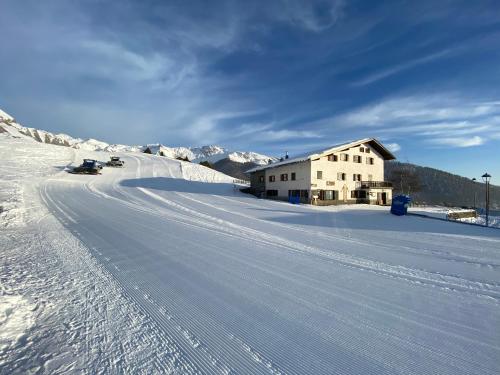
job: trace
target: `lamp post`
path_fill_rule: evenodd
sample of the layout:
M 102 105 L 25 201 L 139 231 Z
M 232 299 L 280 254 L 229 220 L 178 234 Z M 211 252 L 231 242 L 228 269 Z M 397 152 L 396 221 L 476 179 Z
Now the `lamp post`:
M 486 203 L 485 201 L 486 207 L 485 205 L 486 213 L 486 226 L 490 225 L 489 224 L 489 182 L 492 176 L 487 173 L 486 172 L 483 176 L 482 174 L 482 178 L 486 185 Z
M 476 188 L 475 190 L 476 184 L 476 180 L 477 182 L 476 178 L 472 178 L 473 187 L 474 195 L 474 201 L 473 199 L 474 204 L 473 205 L 474 211 L 476 211 Z

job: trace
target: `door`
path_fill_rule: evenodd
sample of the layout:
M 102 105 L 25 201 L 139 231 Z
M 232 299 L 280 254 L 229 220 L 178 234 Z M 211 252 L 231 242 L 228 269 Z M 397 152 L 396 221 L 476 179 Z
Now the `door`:
M 383 192 L 385 193 L 377 193 L 377 204 L 380 205 L 386 205 L 387 203 L 387 193 Z
M 348 189 L 347 185 L 344 185 L 342 189 L 343 195 L 343 201 L 346 202 L 347 202 L 347 197 Z
M 387 193 L 383 192 L 382 195 L 382 205 L 386 205 L 387 203 Z

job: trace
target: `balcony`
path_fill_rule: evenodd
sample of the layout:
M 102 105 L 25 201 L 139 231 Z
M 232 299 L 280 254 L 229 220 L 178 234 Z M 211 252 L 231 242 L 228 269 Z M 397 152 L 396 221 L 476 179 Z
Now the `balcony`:
M 387 188 L 392 188 L 392 183 L 387 181 L 358 181 L 360 182 L 356 182 L 356 188 L 358 189 Z

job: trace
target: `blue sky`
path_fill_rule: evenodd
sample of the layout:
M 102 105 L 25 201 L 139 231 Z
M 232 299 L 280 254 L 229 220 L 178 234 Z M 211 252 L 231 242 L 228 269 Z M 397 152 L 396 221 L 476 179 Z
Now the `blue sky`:
M 237 150 L 250 150 L 278 156 L 287 151 L 292 154 L 363 137 L 377 137 L 392 149 L 400 160 L 442 169 L 469 177 L 478 177 L 486 171 L 493 175 L 495 184 L 500 184 L 500 13 L 499 1 L 253 1 L 208 2 L 204 1 L 36 1 L 0 0 L 0 107 L 26 125 L 80 137 L 92 137 L 112 143 L 139 144 L 159 142 L 172 146 L 218 144 Z

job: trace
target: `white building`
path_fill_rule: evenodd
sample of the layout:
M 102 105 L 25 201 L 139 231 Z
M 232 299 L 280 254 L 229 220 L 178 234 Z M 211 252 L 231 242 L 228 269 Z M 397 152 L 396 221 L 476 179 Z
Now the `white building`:
M 254 194 L 261 197 L 284 200 L 297 199 L 304 203 L 323 205 L 350 203 L 390 204 L 392 199 L 392 185 L 384 180 L 384 161 L 396 159 L 393 154 L 374 138 L 369 138 L 335 146 L 324 150 L 313 152 L 294 158 L 287 158 L 279 162 L 257 167 L 246 172 L 250 174 L 251 188 Z

